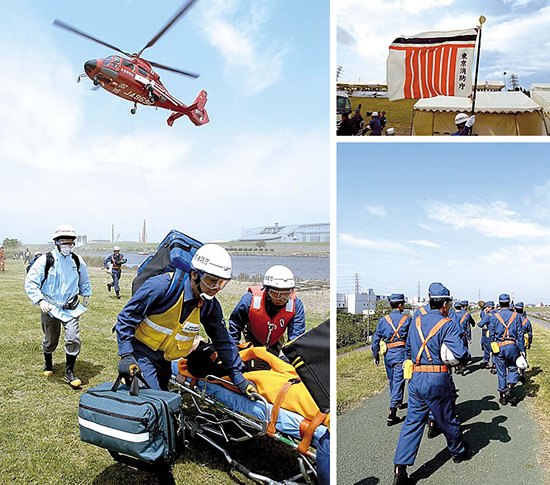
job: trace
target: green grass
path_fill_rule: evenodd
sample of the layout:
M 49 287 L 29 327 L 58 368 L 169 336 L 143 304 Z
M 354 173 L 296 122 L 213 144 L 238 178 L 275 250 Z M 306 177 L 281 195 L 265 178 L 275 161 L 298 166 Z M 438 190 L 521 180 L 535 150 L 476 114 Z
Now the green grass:
M 30 302 L 23 289 L 25 270 L 22 262 L 8 261 L 6 273 L 0 273 L 0 354 L 2 358 L 2 371 L 0 377 L 0 477 L 14 484 L 139 484 L 153 484 L 157 481 L 148 473 L 140 472 L 114 462 L 107 451 L 80 441 L 77 420 L 78 401 L 82 391 L 75 391 L 62 381 L 64 369 L 63 331 L 60 344 L 54 355 L 54 375 L 49 379 L 42 376 L 43 358 L 40 345 L 43 337 L 41 329 L 39 309 Z M 97 268 L 89 268 L 94 290 L 89 309 L 80 319 L 82 350 L 76 364 L 75 372 L 82 380 L 84 389 L 115 379 L 118 359 L 116 337 L 111 331 L 117 316 L 130 295 L 131 279 L 130 273 L 123 273 L 121 284 L 123 299 L 117 300 L 112 293 L 107 293 L 106 284 L 110 279 L 105 272 Z M 195 483 L 222 484 L 235 482 L 244 484 L 255 483 L 230 467 L 219 452 L 194 440 L 174 468 L 176 483 Z M 242 458 L 244 465 L 263 473 L 270 471 L 279 480 L 296 471 L 293 457 L 287 449 L 267 438 L 231 447 L 237 459 Z M 299 292 L 306 308 L 307 327 L 311 328 L 328 318 L 329 306 L 328 290 Z M 226 318 L 247 287 L 246 283 L 231 281 L 219 296 Z
M 378 98 L 350 97 L 352 108 L 352 115 L 361 103 L 361 114 L 365 120 L 365 126 L 371 118 L 366 116 L 366 112 L 381 111 L 385 111 L 387 120 L 386 128 L 395 128 L 395 135 L 401 135 L 410 136 L 413 110 L 413 106 L 418 100 L 405 99 L 405 100 L 390 101 L 386 98 Z
M 387 383 L 387 379 L 383 362 L 379 367 L 375 366 L 370 349 L 361 349 L 348 352 L 337 356 L 337 414 L 339 415 L 358 406 L 361 402 L 375 394 L 380 393 Z

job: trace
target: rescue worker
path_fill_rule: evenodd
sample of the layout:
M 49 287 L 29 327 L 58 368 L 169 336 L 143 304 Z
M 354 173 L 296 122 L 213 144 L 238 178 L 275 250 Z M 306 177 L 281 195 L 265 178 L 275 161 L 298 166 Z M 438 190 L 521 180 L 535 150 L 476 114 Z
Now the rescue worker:
M 403 294 L 392 294 L 389 300 L 392 310 L 390 314 L 380 318 L 373 337 L 372 344 L 372 350 L 375 363 L 378 366 L 380 362 L 380 352 L 384 355 L 384 359 L 387 376 L 389 380 L 390 394 L 390 407 L 389 414 L 387 418 L 387 425 L 391 426 L 400 422 L 400 420 L 397 416 L 397 408 L 402 408 L 405 383 L 403 372 L 403 363 L 406 359 L 405 346 L 408 332 L 411 321 L 411 317 L 407 314 L 403 315 L 405 302 L 405 298 Z
M 104 262 L 104 266 L 111 275 L 112 279 L 112 282 L 107 284 L 107 288 L 109 292 L 114 288 L 116 295 L 117 299 L 121 299 L 120 291 L 119 282 L 121 275 L 121 266 L 127 262 L 123 254 L 120 253 L 120 246 L 113 246 L 113 253 L 105 258 Z
M 351 121 L 353 128 L 353 134 L 357 134 L 362 130 L 363 126 L 364 120 L 361 114 L 360 113 L 360 108 L 357 108 L 354 115 L 351 119 Z
M 341 119 L 340 124 L 337 130 L 337 136 L 350 136 L 355 134 L 354 130 L 354 126 L 352 121 L 349 117 L 350 112 L 346 111 L 341 113 Z
M 29 264 L 31 258 L 30 257 L 30 250 L 27 248 L 26 247 L 24 254 L 24 262 L 25 264 Z
M 290 341 L 305 333 L 305 313 L 303 304 L 295 292 L 295 279 L 291 270 L 284 265 L 276 265 L 269 268 L 266 272 L 263 279 L 263 286 L 250 287 L 247 293 L 243 295 L 231 314 L 229 321 L 229 333 L 236 345 L 240 342 L 242 333 L 246 342 L 251 342 L 255 346 L 265 346 L 267 350 L 275 355 L 280 356 L 281 349 L 285 342 L 285 331 Z
M 382 127 L 378 112 L 374 111 L 371 115 L 372 117 L 371 121 L 369 123 L 363 131 L 363 135 L 368 131 L 370 130 L 370 136 L 381 136 L 382 132 Z
M 385 111 L 382 111 L 380 115 L 381 130 L 384 130 L 385 127 L 387 122 L 387 119 L 385 115 Z
M 489 323 L 489 337 L 494 356 L 498 378 L 498 390 L 500 394 L 499 401 L 501 405 L 505 405 L 509 402 L 513 407 L 518 403 L 513 395 L 513 389 L 518 380 L 518 369 L 516 365 L 516 361 L 521 354 L 525 358 L 524 329 L 521 318 L 517 313 L 509 308 L 510 302 L 510 296 L 502 293 L 499 297 L 500 310 L 494 313 L 491 317 Z
M 1 271 L 5 271 L 5 259 L 6 259 L 4 250 L 3 246 L 0 246 L 0 269 Z
M 483 356 L 481 364 L 481 368 L 490 368 L 492 374 L 496 373 L 496 369 L 493 357 L 493 366 L 491 366 L 491 350 L 488 330 L 489 332 L 489 322 L 491 317 L 495 310 L 495 302 L 491 300 L 486 302 L 485 307 L 481 310 L 480 317 L 480 321 L 477 325 L 482 330 L 481 339 L 481 348 L 483 352 Z
M 463 113 L 458 113 L 455 118 L 455 123 L 457 127 L 457 131 L 450 136 L 466 136 L 470 135 L 473 126 L 475 122 L 475 115 L 468 117 L 468 115 Z
M 455 403 L 456 393 L 453 387 L 448 369 L 448 364 L 465 363 L 470 359 L 470 352 L 464 347 L 456 325 L 448 316 L 452 301 L 449 290 L 439 282 L 435 282 L 430 285 L 430 309 L 426 315 L 420 315 L 413 320 L 407 337 L 406 352 L 413 360 L 413 372 L 408 387 L 408 411 L 400 435 L 394 459 L 394 485 L 399 485 L 412 483 L 408 476 L 406 467 L 415 463 L 425 425 L 430 411 L 445 436 L 454 462 L 460 462 L 469 458 L 469 445 L 463 438 L 461 427 L 455 412 Z
M 45 363 L 43 374 L 49 378 L 53 373 L 52 354 L 58 346 L 61 326 L 65 329 L 65 349 L 66 359 L 65 380 L 72 388 L 77 389 L 81 387 L 81 381 L 74 373 L 75 362 L 81 349 L 81 340 L 79 328 L 79 318 L 86 311 L 92 291 L 92 287 L 86 264 L 82 257 L 72 252 L 75 246 L 76 233 L 72 226 L 63 223 L 55 229 L 53 237 L 55 249 L 39 257 L 31 267 L 25 279 L 25 290 L 32 302 L 40 307 L 42 328 L 44 335 L 42 346 Z M 82 295 L 82 304 L 79 303 L 79 295 Z
M 522 321 L 522 326 L 524 330 L 524 337 L 525 353 L 527 357 L 527 349 L 531 348 L 533 338 L 532 325 L 524 309 L 524 302 L 519 302 L 515 305 L 515 309 L 520 317 Z M 525 369 L 519 369 L 520 374 L 518 379 L 523 383 L 525 383 Z
M 231 280 L 231 259 L 229 253 L 221 246 L 214 244 L 206 244 L 198 249 L 192 258 L 190 272 L 183 274 L 182 289 L 178 289 L 173 303 L 168 309 L 162 309 L 167 303 L 164 299 L 171 282 L 172 276 L 169 272 L 148 278 L 137 290 L 117 317 L 116 328 L 118 352 L 121 358 L 118 365 L 119 374 L 130 375 L 136 367 L 142 371 L 143 376 L 151 388 L 166 390 L 171 376 L 171 360 L 188 355 L 196 342 L 201 324 L 210 338 L 231 380 L 241 393 L 251 399 L 256 391 L 254 384 L 243 377 L 241 370 L 242 362 L 226 328 L 220 303 L 215 296 Z M 180 323 L 184 324 L 179 332 L 174 332 Z M 200 325 L 193 321 L 194 314 Z
M 469 349 L 469 343 L 470 345 L 472 340 L 471 333 L 471 327 L 475 325 L 473 318 L 470 313 L 467 312 L 468 304 L 468 300 L 464 300 L 455 303 L 456 315 L 460 329 L 460 333 L 465 347 Z M 456 368 L 456 372 L 464 376 L 465 366 L 463 365 L 458 365 Z
M 42 252 L 40 251 L 35 251 L 35 252 L 26 269 L 27 274 L 28 272 L 34 263 L 42 254 Z

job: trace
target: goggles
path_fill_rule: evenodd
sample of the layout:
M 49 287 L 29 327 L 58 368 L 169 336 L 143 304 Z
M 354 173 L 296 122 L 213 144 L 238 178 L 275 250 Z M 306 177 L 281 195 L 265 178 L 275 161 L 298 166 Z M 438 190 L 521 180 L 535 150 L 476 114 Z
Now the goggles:
M 268 288 L 267 292 L 271 298 L 275 300 L 288 299 L 292 295 L 293 289 L 280 289 Z
M 75 247 L 75 243 L 73 242 L 64 241 L 62 242 L 57 241 L 56 244 L 59 246 L 61 246 L 73 248 Z
M 221 278 L 211 275 L 205 272 L 200 279 L 201 283 L 209 290 L 220 290 L 224 288 L 229 281 L 229 280 Z

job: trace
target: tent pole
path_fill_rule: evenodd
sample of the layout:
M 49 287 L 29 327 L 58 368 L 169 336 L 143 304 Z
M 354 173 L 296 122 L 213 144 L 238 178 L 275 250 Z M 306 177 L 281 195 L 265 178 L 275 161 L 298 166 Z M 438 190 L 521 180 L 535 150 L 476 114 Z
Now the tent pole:
M 471 114 L 472 117 L 475 113 L 475 107 L 477 88 L 478 75 L 480 56 L 481 39 L 482 31 L 482 26 L 486 19 L 484 16 L 480 16 L 479 20 L 480 24 L 479 28 L 478 45 L 478 49 L 476 61 L 476 66 L 474 86 L 473 99 Z M 471 135 L 473 134 L 471 129 L 470 134 Z

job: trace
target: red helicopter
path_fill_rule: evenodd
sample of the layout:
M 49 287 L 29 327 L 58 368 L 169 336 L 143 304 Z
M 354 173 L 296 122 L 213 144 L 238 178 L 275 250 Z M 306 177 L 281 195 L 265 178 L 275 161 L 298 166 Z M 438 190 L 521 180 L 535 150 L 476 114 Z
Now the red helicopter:
M 159 107 L 173 111 L 167 120 L 168 125 L 172 126 L 175 120 L 185 115 L 197 126 L 204 125 L 210 121 L 205 106 L 207 99 L 207 92 L 202 90 L 191 105 L 187 106 L 170 94 L 161 82 L 158 74 L 154 70 L 152 66 L 197 79 L 198 74 L 173 68 L 143 59 L 141 55 L 144 50 L 154 45 L 159 38 L 191 7 L 196 0 L 189 0 L 173 17 L 139 52 L 131 54 L 81 31 L 59 20 L 54 21 L 54 25 L 98 43 L 116 51 L 128 57 L 112 55 L 102 59 L 94 59 L 86 61 L 84 65 L 85 72 L 78 76 L 77 83 L 83 77 L 88 76 L 93 82 L 94 86 L 101 87 L 113 94 L 134 103 L 131 113 L 136 113 L 138 103 L 143 105 Z

